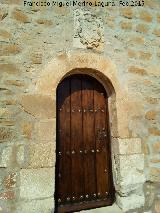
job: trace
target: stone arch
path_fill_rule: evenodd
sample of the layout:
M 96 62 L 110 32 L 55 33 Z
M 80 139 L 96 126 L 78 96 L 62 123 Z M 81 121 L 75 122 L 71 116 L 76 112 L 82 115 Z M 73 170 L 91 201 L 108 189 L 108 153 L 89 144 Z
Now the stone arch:
M 111 115 L 114 115 L 111 120 L 115 120 L 110 122 L 113 126 L 115 123 L 115 129 L 112 125 L 112 131 L 114 137 L 128 137 L 129 133 L 127 117 L 127 112 L 123 118 L 123 122 L 121 121 L 119 127 L 118 124 L 117 119 L 121 120 L 121 113 L 117 115 L 116 109 L 117 107 L 121 110 L 126 103 L 127 99 L 126 91 L 125 91 L 124 87 L 121 87 L 120 83 L 117 77 L 118 75 L 116 67 L 109 58 L 105 58 L 101 56 L 94 53 L 78 52 L 72 52 L 68 53 L 64 53 L 59 55 L 50 62 L 41 73 L 40 77 L 36 83 L 35 93 L 40 94 L 46 96 L 46 95 L 52 97 L 55 101 L 56 94 L 56 90 L 57 86 L 61 80 L 72 72 L 78 71 L 83 73 L 84 68 L 88 68 L 88 73 L 94 77 L 103 84 L 106 89 L 110 88 L 112 95 L 110 93 L 109 104 L 109 110 Z
M 53 141 L 55 141 L 54 148 L 56 143 L 56 89 L 61 80 L 68 75 L 75 73 L 84 73 L 87 69 L 87 74 L 91 75 L 99 81 L 109 93 L 109 111 L 111 136 L 112 162 L 112 169 L 115 188 L 117 193 L 116 200 L 119 206 L 125 210 L 142 206 L 144 203 L 144 197 L 143 192 L 133 198 L 134 194 L 134 189 L 137 193 L 135 186 L 139 186 L 142 191 L 142 185 L 144 182 L 143 164 L 144 158 L 141 151 L 141 140 L 138 138 L 132 138 L 129 127 L 128 118 L 128 113 L 130 113 L 130 103 L 125 86 L 121 84 L 118 78 L 118 71 L 114 63 L 109 59 L 95 53 L 74 51 L 72 52 L 64 53 L 60 54 L 45 66 L 36 82 L 35 87 L 30 89 L 26 95 L 22 97 L 21 104 L 24 110 L 38 119 L 37 119 L 39 123 L 43 123 L 43 125 L 39 125 L 45 127 L 46 123 L 51 127 L 52 125 L 52 131 L 45 132 L 45 137 L 49 142 L 46 147 L 50 147 L 53 152 L 49 152 L 48 160 L 46 164 L 42 163 L 39 164 L 41 168 L 49 166 L 54 168 L 56 159 L 55 154 L 55 150 L 52 149 L 53 145 Z M 141 163 L 141 168 L 138 168 L 141 172 L 137 172 L 137 158 Z M 130 177 L 130 174 L 136 174 L 134 179 Z M 138 199 L 137 203 L 133 203 L 133 199 Z M 137 157 L 133 155 L 137 153 Z M 43 161 L 43 156 L 40 160 Z M 126 164 L 127 169 L 123 164 Z
M 109 58 L 108 59 L 93 53 L 82 53 L 74 52 L 66 54 L 66 53 L 61 54 L 55 58 L 50 62 L 49 63 L 42 72 L 36 84 L 36 92 L 41 93 L 49 95 L 54 94 L 52 93 L 55 89 L 55 88 L 64 76 L 68 75 L 66 74 L 76 69 L 79 69 L 79 71 L 83 72 L 82 69 L 85 68 L 93 70 L 95 70 L 94 73 L 92 71 L 92 75 L 99 76 L 100 81 L 104 84 L 102 81 L 102 75 L 100 75 L 100 73 L 104 75 L 111 83 L 112 81 L 113 88 L 115 88 L 116 93 L 120 92 L 120 85 L 118 80 L 116 76 L 117 72 L 115 65 L 113 64 Z M 46 84 L 47 81 L 47 86 Z
M 65 74 L 67 75 L 64 75 L 60 81 L 60 82 L 65 78 L 71 75 L 78 74 L 86 74 L 95 78 L 96 79 L 102 84 L 106 91 L 108 96 L 109 97 L 114 94 L 115 94 L 115 90 L 113 86 L 111 81 L 109 80 L 107 76 L 106 76 L 101 72 L 98 70 L 97 70 L 90 68 L 79 68 L 71 70 L 70 71 Z

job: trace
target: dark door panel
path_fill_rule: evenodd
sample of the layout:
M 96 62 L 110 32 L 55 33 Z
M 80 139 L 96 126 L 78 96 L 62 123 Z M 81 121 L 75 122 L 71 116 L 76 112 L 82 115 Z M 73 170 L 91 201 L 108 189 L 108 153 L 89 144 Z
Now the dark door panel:
M 73 212 L 85 209 L 94 208 L 102 206 L 111 205 L 114 199 L 114 192 L 111 167 L 110 142 L 108 123 L 108 101 L 106 93 L 102 85 L 95 79 L 87 75 L 73 75 L 63 80 L 59 85 L 57 89 L 57 135 L 56 168 L 56 189 L 55 193 L 56 205 L 56 212 Z

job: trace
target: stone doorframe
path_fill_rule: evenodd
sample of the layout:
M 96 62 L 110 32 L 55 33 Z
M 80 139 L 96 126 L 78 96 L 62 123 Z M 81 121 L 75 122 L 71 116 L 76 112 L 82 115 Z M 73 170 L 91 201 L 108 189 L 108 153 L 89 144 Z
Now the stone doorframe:
M 37 120 L 37 126 L 40 127 L 45 128 L 45 123 L 50 124 L 49 129 L 46 127 L 45 135 L 45 139 L 47 142 L 47 149 L 53 150 L 48 153 L 44 158 L 50 159 L 46 162 L 39 162 L 39 167 L 43 172 L 43 168 L 54 168 L 56 161 L 55 153 L 56 141 L 56 89 L 61 80 L 67 76 L 72 74 L 79 73 L 87 74 L 97 79 L 104 87 L 109 95 L 109 111 L 111 139 L 112 167 L 113 176 L 116 193 L 116 202 L 120 208 L 121 208 L 125 211 L 132 209 L 138 208 L 144 205 L 143 183 L 145 182 L 144 169 L 144 156 L 141 149 L 141 139 L 131 137 L 131 131 L 128 124 L 128 116 L 134 105 L 128 96 L 126 87 L 119 82 L 118 75 L 118 71 L 116 67 L 109 58 L 105 58 L 99 54 L 73 51 L 74 52 L 65 53 L 61 54 L 56 57 L 44 68 L 36 82 L 35 87 L 30 88 L 30 92 L 21 98 L 21 104 L 26 112 L 34 116 Z M 32 159 L 28 165 L 28 168 L 34 168 L 34 163 Z M 35 131 L 34 140 L 41 140 L 37 135 L 36 129 Z M 32 102 L 32 106 L 26 104 L 28 101 Z M 52 178 L 48 180 L 54 182 L 54 173 Z M 43 157 L 39 157 L 39 161 L 43 161 Z M 54 184 L 49 183 L 51 187 Z M 39 195 L 39 199 L 43 196 Z M 53 190 L 53 196 L 54 194 L 54 188 Z

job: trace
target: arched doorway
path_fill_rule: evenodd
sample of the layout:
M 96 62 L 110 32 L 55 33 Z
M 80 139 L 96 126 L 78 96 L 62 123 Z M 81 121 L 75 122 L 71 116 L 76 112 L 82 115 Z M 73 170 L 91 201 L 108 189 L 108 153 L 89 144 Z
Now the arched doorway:
M 70 212 L 110 205 L 114 202 L 114 190 L 112 178 L 112 172 L 110 146 L 109 116 L 108 111 L 108 98 L 107 93 L 102 85 L 94 78 L 88 75 L 80 74 L 74 74 L 62 80 L 57 89 L 57 134 L 56 169 L 56 189 L 55 193 L 56 207 L 56 212 Z

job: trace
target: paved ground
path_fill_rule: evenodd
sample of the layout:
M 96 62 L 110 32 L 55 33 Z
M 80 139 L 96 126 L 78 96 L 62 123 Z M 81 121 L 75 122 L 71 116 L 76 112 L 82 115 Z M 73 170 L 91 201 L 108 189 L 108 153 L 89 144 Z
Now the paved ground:
M 81 213 L 123 213 L 123 211 L 115 204 L 111 205 L 113 206 L 102 207 L 102 208 L 93 209 L 89 210 L 81 211 Z

